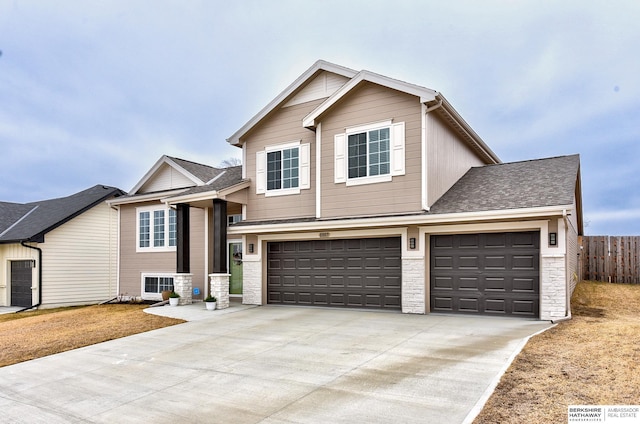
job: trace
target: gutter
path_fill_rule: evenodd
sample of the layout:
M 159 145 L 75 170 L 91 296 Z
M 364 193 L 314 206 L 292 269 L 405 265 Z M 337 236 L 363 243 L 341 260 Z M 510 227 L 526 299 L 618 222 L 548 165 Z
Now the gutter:
M 16 313 L 31 309 L 36 308 L 40 306 L 42 302 L 42 284 L 41 286 L 42 278 L 42 249 L 33 246 L 27 245 L 25 241 L 21 241 L 20 244 L 24 247 L 39 251 L 38 252 L 38 303 L 29 307 L 26 307 L 15 312 Z

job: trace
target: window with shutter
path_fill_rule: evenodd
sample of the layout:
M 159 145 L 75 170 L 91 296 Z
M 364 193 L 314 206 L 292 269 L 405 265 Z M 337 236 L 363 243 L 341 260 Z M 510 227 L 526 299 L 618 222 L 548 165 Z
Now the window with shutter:
M 347 185 L 356 185 L 391 181 L 393 176 L 404 175 L 405 171 L 405 147 L 404 122 L 393 124 L 390 120 L 379 123 L 348 128 L 345 133 L 335 135 L 334 139 L 335 157 L 335 183 L 346 182 Z
M 256 152 L 256 193 L 268 196 L 275 196 L 293 194 L 298 194 L 301 189 L 310 189 L 310 145 L 297 142 L 273 146 L 269 146 L 263 151 Z

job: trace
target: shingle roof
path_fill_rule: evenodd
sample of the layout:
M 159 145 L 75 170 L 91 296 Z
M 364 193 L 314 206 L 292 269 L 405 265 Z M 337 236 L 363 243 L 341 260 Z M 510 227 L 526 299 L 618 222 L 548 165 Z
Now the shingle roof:
M 430 214 L 457 213 L 569 205 L 573 202 L 579 167 L 579 155 L 558 157 L 492 165 L 472 168 L 447 191 L 430 209 Z
M 227 168 L 219 169 L 221 172 L 216 179 L 209 184 L 195 187 L 192 188 L 175 195 L 176 196 L 182 196 L 199 193 L 204 193 L 212 191 L 219 191 L 229 187 L 231 187 L 243 181 L 242 176 L 242 166 L 236 166 Z
M 199 179 L 204 183 L 206 183 L 221 173 L 223 169 L 216 168 L 206 165 L 178 158 L 167 156 L 177 164 L 190 173 Z
M 98 185 L 67 197 L 53 199 L 23 204 L 0 202 L 0 213 L 2 217 L 0 221 L 0 243 L 35 240 L 41 240 L 44 234 L 61 225 L 99 203 L 110 197 L 117 196 L 124 194 L 120 189 L 101 185 Z

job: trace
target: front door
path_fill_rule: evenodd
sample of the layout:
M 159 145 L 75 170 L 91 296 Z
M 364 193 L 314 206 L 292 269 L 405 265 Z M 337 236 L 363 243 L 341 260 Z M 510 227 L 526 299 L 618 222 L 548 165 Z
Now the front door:
M 11 261 L 11 306 L 27 307 L 32 306 L 32 261 L 28 260 L 22 260 L 20 261 Z
M 242 248 L 242 242 L 229 242 L 229 272 L 230 276 L 229 285 L 229 293 L 232 295 L 242 295 L 243 289 L 243 285 Z

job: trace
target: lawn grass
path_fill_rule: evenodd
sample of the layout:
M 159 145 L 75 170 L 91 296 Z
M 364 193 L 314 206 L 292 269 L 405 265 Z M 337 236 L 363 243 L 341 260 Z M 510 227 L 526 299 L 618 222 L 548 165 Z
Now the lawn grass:
M 567 406 L 572 405 L 636 405 L 640 403 L 640 285 L 580 282 L 572 297 L 572 320 L 563 322 L 530 340 L 502 378 L 495 391 L 474 423 L 567 423 Z
M 0 315 L 0 367 L 9 365 L 65 351 L 180 323 L 185 321 L 162 317 L 142 312 L 149 305 L 131 304 L 107 304 L 82 307 L 60 308 Z

